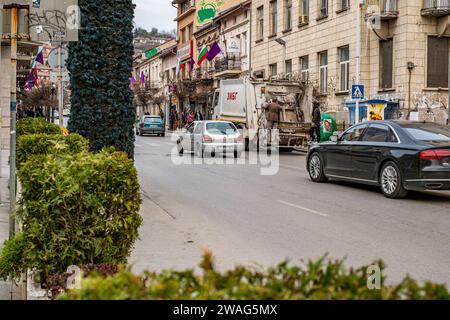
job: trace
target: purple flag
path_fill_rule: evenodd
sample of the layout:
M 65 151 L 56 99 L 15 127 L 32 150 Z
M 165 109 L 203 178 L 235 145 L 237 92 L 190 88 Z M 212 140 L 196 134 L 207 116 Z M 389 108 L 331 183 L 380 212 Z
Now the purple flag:
M 208 61 L 212 61 L 216 56 L 222 52 L 221 48 L 220 47 L 217 43 L 218 42 L 214 42 L 211 46 L 211 47 L 208 53 L 206 58 Z
M 43 51 L 40 51 L 37 56 L 36 55 L 35 61 L 41 63 L 39 64 L 44 64 L 44 60 Z
M 191 56 L 190 61 L 190 72 L 191 74 L 194 67 L 195 63 L 195 61 Z
M 135 86 L 136 82 L 136 79 L 133 75 L 130 79 L 130 84 L 131 86 Z
M 145 83 L 146 79 L 144 72 L 141 72 L 140 83 L 142 85 Z

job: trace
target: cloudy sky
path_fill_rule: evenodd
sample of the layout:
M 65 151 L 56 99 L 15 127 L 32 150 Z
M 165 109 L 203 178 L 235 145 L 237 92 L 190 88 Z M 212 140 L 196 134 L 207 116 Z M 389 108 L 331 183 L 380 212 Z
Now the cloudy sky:
M 151 30 L 152 27 L 156 27 L 160 30 L 170 31 L 176 27 L 176 23 L 172 20 L 176 17 L 176 10 L 171 4 L 171 0 L 132 0 L 136 4 L 135 19 L 136 26 Z

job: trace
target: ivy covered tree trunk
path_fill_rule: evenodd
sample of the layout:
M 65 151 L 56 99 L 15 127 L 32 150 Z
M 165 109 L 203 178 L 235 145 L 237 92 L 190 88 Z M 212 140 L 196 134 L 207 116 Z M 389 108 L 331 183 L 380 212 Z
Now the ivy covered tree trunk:
M 71 115 L 69 121 L 69 132 L 77 133 L 89 139 L 92 151 L 97 151 L 110 146 L 125 152 L 133 159 L 134 153 L 134 144 L 135 138 L 133 128 L 136 117 L 136 110 L 133 104 L 133 93 L 130 87 L 129 79 L 132 71 L 133 55 L 133 29 L 134 7 L 132 0 L 78 0 L 81 11 L 81 30 L 79 30 L 79 41 L 69 44 L 68 68 L 71 74 Z

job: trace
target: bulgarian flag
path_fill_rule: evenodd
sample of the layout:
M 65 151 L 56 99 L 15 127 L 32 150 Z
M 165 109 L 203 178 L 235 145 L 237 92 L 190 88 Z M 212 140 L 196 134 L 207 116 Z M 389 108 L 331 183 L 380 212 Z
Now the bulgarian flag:
M 44 64 L 44 58 L 43 51 L 44 47 L 43 46 L 39 46 L 37 47 L 36 47 L 33 54 L 34 58 L 32 62 L 31 63 L 31 68 L 36 68 L 37 64 L 37 63 Z
M 177 66 L 176 71 L 176 77 L 178 77 L 180 73 L 180 72 L 184 67 L 184 63 L 181 63 L 181 58 L 178 58 Z
M 199 54 L 197 65 L 200 66 L 206 58 L 208 53 L 208 50 L 206 46 L 204 46 L 201 50 Z

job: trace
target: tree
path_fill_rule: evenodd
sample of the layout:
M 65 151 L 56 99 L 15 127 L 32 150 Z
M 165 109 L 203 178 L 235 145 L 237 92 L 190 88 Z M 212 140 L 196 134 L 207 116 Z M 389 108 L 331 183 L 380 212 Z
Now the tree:
M 92 151 L 97 151 L 108 146 L 112 146 L 119 150 L 126 152 L 130 157 L 134 157 L 134 136 L 133 127 L 136 117 L 136 110 L 133 105 L 133 93 L 130 87 L 129 78 L 132 72 L 133 42 L 133 28 L 134 6 L 131 0 L 78 0 L 81 12 L 81 28 L 79 32 L 79 41 L 69 44 L 68 68 L 71 74 L 71 116 L 69 122 L 69 131 L 83 136 L 89 139 Z

